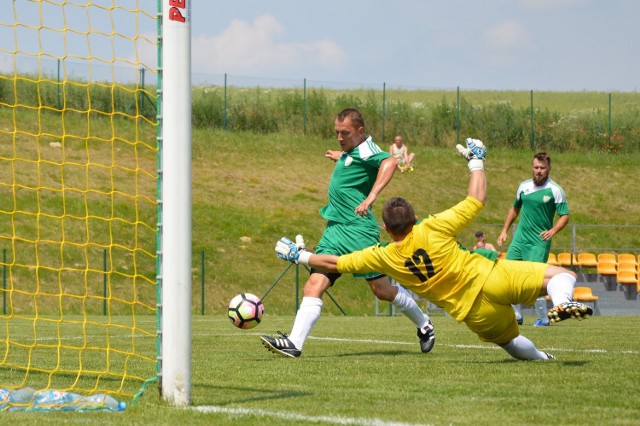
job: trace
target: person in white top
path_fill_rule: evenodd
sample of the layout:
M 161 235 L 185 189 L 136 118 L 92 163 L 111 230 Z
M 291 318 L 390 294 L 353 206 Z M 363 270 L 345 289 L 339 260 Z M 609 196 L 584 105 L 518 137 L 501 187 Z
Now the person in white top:
M 407 146 L 403 144 L 403 140 L 402 136 L 398 135 L 394 139 L 394 143 L 390 147 L 389 151 L 392 156 L 397 160 L 398 164 L 397 166 L 402 173 L 406 171 L 414 171 L 412 163 L 416 153 L 409 154 Z

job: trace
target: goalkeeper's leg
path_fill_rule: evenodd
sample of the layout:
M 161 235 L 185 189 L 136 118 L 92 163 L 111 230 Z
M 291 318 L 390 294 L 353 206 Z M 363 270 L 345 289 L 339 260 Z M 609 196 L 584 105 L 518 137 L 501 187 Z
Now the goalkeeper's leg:
M 420 340 L 421 352 L 430 352 L 435 343 L 435 334 L 433 325 L 428 314 L 422 311 L 410 293 L 400 285 L 386 276 L 383 276 L 372 280 L 368 280 L 370 287 L 378 299 L 391 302 L 394 307 L 413 322 L 416 326 L 418 330 L 417 334 Z

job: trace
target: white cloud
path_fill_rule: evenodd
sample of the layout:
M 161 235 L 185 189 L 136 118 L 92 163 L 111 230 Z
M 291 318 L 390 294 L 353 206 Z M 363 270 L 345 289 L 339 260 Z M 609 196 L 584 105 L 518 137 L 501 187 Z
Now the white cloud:
M 530 49 L 533 45 L 531 36 L 527 30 L 516 20 L 507 20 L 487 30 L 486 35 L 487 40 L 491 49 L 500 50 L 511 50 Z
M 299 74 L 294 71 L 316 67 L 332 70 L 341 68 L 347 56 L 343 49 L 332 40 L 319 40 L 308 43 L 294 43 L 283 41 L 287 30 L 272 16 L 267 14 L 257 17 L 251 22 L 235 20 L 219 35 L 194 37 L 192 43 L 192 63 L 193 71 L 199 73 L 236 73 L 253 75 L 266 72 Z

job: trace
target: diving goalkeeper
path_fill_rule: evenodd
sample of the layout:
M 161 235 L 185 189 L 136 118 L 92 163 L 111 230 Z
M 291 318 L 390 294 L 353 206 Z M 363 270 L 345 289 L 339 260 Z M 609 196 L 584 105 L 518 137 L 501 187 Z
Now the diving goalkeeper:
M 511 304 L 532 305 L 538 297 L 548 294 L 555 306 L 547 313 L 551 323 L 571 318 L 588 318 L 592 313 L 591 307 L 572 300 L 576 274 L 564 268 L 542 263 L 499 259 L 495 261 L 460 248 L 456 240 L 457 234 L 472 222 L 483 206 L 486 196 L 486 179 L 484 168 L 486 149 L 480 140 L 466 139 L 467 148 L 457 145 L 458 150 L 468 162 L 470 177 L 467 198 L 449 209 L 421 220 L 417 218 L 410 203 L 403 198 L 393 197 L 384 204 L 382 215 L 385 229 L 394 242 L 378 244 L 343 256 L 313 254 L 299 249 L 288 238 L 282 238 L 275 247 L 279 258 L 331 272 L 348 273 L 361 273 L 376 271 L 388 275 L 418 295 L 441 307 L 455 319 L 466 324 L 481 340 L 499 345 L 514 358 L 521 360 L 542 360 L 555 359 L 553 355 L 538 350 L 530 340 L 520 334 Z

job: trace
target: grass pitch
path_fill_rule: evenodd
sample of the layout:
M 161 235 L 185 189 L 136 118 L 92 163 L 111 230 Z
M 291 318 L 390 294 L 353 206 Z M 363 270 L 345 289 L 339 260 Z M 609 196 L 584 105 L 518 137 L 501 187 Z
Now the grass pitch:
M 433 316 L 438 343 L 430 354 L 421 354 L 413 325 L 403 317 L 351 317 L 324 315 L 317 324 L 299 359 L 281 359 L 260 346 L 259 335 L 290 330 L 294 317 L 266 315 L 262 325 L 247 331 L 237 329 L 222 315 L 193 317 L 192 407 L 185 409 L 171 408 L 161 401 L 155 388 L 149 388 L 139 401 L 122 413 L 0 413 L 1 417 L 15 424 L 87 424 L 290 425 L 359 425 L 366 426 L 467 424 L 484 425 L 510 424 L 531 425 L 638 424 L 640 409 L 637 397 L 640 393 L 640 317 L 594 317 L 585 321 L 570 320 L 548 327 L 531 327 L 534 318 L 528 316 L 520 331 L 541 349 L 555 355 L 558 360 L 527 362 L 513 360 L 497 346 L 480 342 L 467 328 L 437 311 Z

